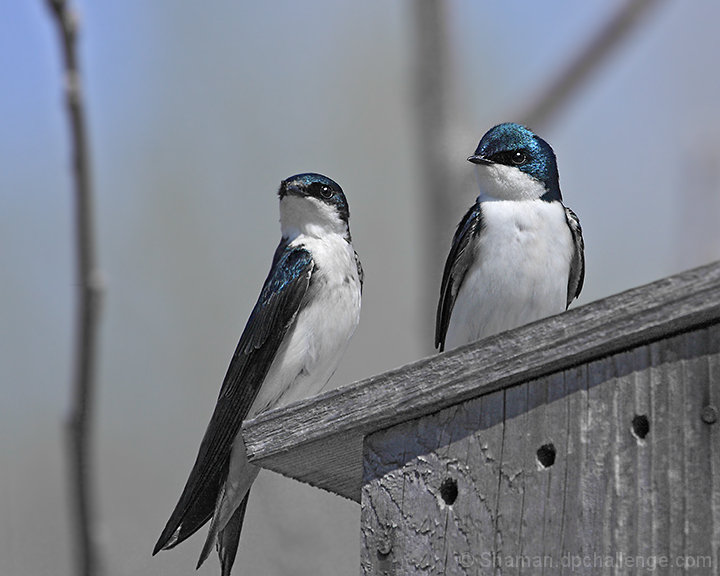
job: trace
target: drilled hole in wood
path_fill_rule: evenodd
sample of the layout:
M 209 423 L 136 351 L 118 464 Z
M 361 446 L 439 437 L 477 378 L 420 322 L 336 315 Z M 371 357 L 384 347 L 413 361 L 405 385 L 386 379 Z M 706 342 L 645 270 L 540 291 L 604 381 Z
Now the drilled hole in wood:
M 537 451 L 537 457 L 538 461 L 543 468 L 549 468 L 554 464 L 556 455 L 556 450 L 553 444 L 549 443 L 541 446 Z
M 632 431 L 635 436 L 639 439 L 644 439 L 647 435 L 649 433 L 650 427 L 649 421 L 646 415 L 635 415 L 632 421 Z
M 458 488 L 456 480 L 450 478 L 446 478 L 442 483 L 440 487 L 440 494 L 444 502 L 448 505 L 452 505 L 455 501 L 458 495 Z

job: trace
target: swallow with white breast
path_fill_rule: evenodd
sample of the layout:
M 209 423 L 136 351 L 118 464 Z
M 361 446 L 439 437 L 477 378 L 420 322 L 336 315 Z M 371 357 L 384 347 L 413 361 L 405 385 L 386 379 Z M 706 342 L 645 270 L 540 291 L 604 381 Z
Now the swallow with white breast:
M 185 488 L 152 553 L 174 547 L 210 521 L 210 529 L 198 563 L 198 568 L 217 545 L 222 576 L 229 576 L 235 559 L 251 486 L 259 471 L 248 459 L 240 431 L 242 422 L 268 409 L 310 396 L 322 390 L 335 371 L 359 322 L 363 274 L 360 262 L 351 242 L 348 204 L 342 189 L 336 182 L 320 174 L 304 173 L 283 180 L 279 190 L 282 238 L 275 252 L 270 271 L 236 348 L 222 385 L 216 405 Z
M 445 266 L 436 318 L 435 346 L 442 352 L 564 311 L 580 293 L 584 279 L 584 242 L 578 216 L 563 204 L 555 154 L 548 143 L 528 129 L 515 123 L 504 123 L 492 128 L 482 137 L 475 153 L 467 159 L 478 166 L 480 195 L 458 225 Z

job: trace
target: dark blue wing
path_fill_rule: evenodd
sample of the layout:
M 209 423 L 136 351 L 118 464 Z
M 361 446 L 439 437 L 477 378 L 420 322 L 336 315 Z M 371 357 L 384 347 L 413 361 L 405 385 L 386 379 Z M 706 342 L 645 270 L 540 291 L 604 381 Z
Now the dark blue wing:
M 578 216 L 570 209 L 565 206 L 566 220 L 571 232 L 574 245 L 574 252 L 571 260 L 569 277 L 568 281 L 567 306 L 569 306 L 572 300 L 578 297 L 583 287 L 585 271 L 584 248 L 584 242 L 582 234 L 582 230 Z
M 468 248 L 472 238 L 481 231 L 482 219 L 481 205 L 478 201 L 468 211 L 459 224 L 453 239 L 452 246 L 445 264 L 436 318 L 435 345 L 442 353 L 444 349 L 445 339 L 456 297 L 466 273 L 472 261 L 472 254 Z
M 307 292 L 314 266 L 310 253 L 303 248 L 288 248 L 286 242 L 282 241 L 273 258 L 273 265 L 240 339 L 223 382 L 215 409 L 201 444 L 196 461 L 179 501 L 156 545 L 153 553 L 175 546 L 190 536 L 209 520 L 213 513 L 218 494 L 226 475 L 232 446 L 241 425 L 255 399 L 287 331 L 294 321 Z

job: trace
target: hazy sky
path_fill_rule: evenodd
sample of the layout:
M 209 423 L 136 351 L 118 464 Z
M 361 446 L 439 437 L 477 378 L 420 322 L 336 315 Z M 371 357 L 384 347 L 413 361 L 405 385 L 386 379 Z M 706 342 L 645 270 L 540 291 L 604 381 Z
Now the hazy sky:
M 82 23 L 81 52 L 93 156 L 99 255 L 107 290 L 103 307 L 96 444 L 101 529 L 109 575 L 191 574 L 205 534 L 152 559 L 149 554 L 185 482 L 233 349 L 265 277 L 279 234 L 276 189 L 281 179 L 301 171 L 321 171 L 339 182 L 348 196 L 354 241 L 366 271 L 362 321 L 334 383 L 344 384 L 419 358 L 430 349 L 422 338 L 435 310 L 419 310 L 422 262 L 417 131 L 414 126 L 412 2 L 215 2 L 125 0 L 121 2 L 78 2 Z M 0 27 L 0 574 L 64 576 L 71 573 L 67 527 L 66 482 L 62 425 L 68 405 L 74 292 L 72 192 L 57 40 L 43 1 L 6 2 Z M 564 201 L 580 215 L 586 239 L 587 278 L 580 304 L 720 258 L 720 77 L 717 72 L 719 4 L 715 0 L 666 1 L 541 134 L 557 151 Z M 514 119 L 621 2 L 481 2 L 467 0 L 448 2 L 457 97 L 452 106 L 464 129 L 451 144 L 458 172 L 472 170 L 465 160 L 489 126 Z M 359 506 L 269 473 L 263 473 L 251 500 L 235 573 L 357 575 L 359 560 Z M 477 192 L 470 188 L 457 206 L 469 206 Z M 217 574 L 214 556 L 198 574 Z

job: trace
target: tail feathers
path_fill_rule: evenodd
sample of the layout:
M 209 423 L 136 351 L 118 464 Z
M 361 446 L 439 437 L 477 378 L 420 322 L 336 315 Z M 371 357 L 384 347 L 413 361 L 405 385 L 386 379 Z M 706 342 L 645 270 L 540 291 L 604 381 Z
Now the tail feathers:
M 222 528 L 222 524 L 220 524 L 220 516 L 218 513 L 222 506 L 223 501 L 226 495 L 225 485 L 223 485 L 217 496 L 215 507 L 215 513 L 213 514 L 208 533 L 196 567 L 197 570 L 205 561 L 209 556 L 215 543 L 217 535 Z
M 246 503 L 248 493 L 260 469 L 256 466 L 248 464 L 245 449 L 234 454 L 230 464 L 228 479 L 218 493 L 213 516 L 205 544 L 200 556 L 198 567 L 206 560 L 216 542 L 220 541 L 219 536 L 226 526 L 237 513 L 239 507 Z
M 213 519 L 205 543 L 197 564 L 196 569 L 200 567 L 209 556 L 214 545 L 217 544 L 217 548 L 222 568 L 222 576 L 229 575 L 238 549 L 240 535 L 249 497 L 249 490 L 238 507 L 232 514 L 226 523 L 224 527 L 220 528 L 217 521 L 218 517 L 217 514 Z
M 241 504 L 230 519 L 223 530 L 218 535 L 218 554 L 221 565 L 221 576 L 230 576 L 232 567 L 236 557 L 241 532 L 249 497 L 249 491 L 244 498 Z

